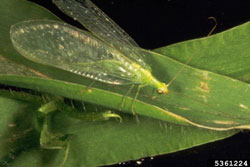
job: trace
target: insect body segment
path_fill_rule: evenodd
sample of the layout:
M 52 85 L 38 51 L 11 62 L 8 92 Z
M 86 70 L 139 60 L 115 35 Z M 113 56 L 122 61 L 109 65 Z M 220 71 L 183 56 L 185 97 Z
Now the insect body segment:
M 154 77 L 150 71 L 144 69 L 139 66 L 138 69 L 142 75 L 143 78 L 140 79 L 146 82 L 143 84 L 148 85 L 149 85 L 153 87 L 157 88 L 157 92 L 160 94 L 167 94 L 168 92 L 168 85 L 166 85 L 166 84 L 159 81 Z

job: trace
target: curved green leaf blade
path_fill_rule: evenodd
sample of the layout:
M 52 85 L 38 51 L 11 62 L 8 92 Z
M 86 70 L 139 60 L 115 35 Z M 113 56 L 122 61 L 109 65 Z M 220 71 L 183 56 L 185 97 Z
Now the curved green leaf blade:
M 175 59 L 178 61 L 185 63 L 192 55 L 192 59 L 189 65 L 197 68 L 214 72 L 220 74 L 228 76 L 235 79 L 238 79 L 244 82 L 250 83 L 250 70 L 249 66 L 250 62 L 249 55 L 250 51 L 249 44 L 250 24 L 248 22 L 239 26 L 215 35 L 205 38 L 197 39 L 183 42 L 160 48 L 154 50 L 154 51 Z
M 34 147 L 39 146 L 39 134 L 34 127 L 34 120 L 36 113 L 34 112 L 37 105 L 27 103 L 27 102 L 11 99 L 5 98 L 0 96 L 0 133 L 1 131 L 0 140 L 0 166 L 7 167 L 15 161 L 16 157 L 20 156 L 24 150 L 28 150 Z
M 156 93 L 151 96 L 152 89 L 150 88 L 143 89 L 146 93 L 140 95 L 135 104 L 135 111 L 140 114 L 177 123 L 190 123 L 197 126 L 214 129 L 223 130 L 235 128 L 246 128 L 249 124 L 249 119 L 247 114 L 248 110 L 248 84 L 222 76 L 216 74 L 187 67 L 172 86 L 170 88 L 170 94 L 166 96 L 157 95 Z M 116 92 L 112 88 L 108 87 L 103 88 L 101 83 L 99 89 L 96 85 L 91 87 L 59 81 L 35 78 L 5 76 L 0 78 L 2 83 L 21 86 L 26 88 L 30 88 L 49 93 L 53 92 L 55 94 L 79 100 L 82 100 L 110 107 L 118 109 L 120 108 L 123 95 L 126 91 L 126 89 L 123 90 L 124 93 Z M 151 62 L 158 60 L 157 64 L 161 64 L 161 62 L 168 62 L 167 67 L 177 70 L 179 64 L 172 64 L 163 56 L 155 56 Z M 131 113 L 131 104 L 133 100 L 133 94 L 131 98 L 126 97 L 126 102 L 123 110 Z M 185 89 L 180 86 L 178 85 L 185 85 Z M 223 86 L 227 84 L 227 89 Z M 244 94 L 239 92 L 247 92 Z
M 71 135 L 69 156 L 64 166 L 97 166 L 111 164 L 129 160 L 137 159 L 143 157 L 151 156 L 173 152 L 194 146 L 217 140 L 230 136 L 238 131 L 227 131 L 218 133 L 217 131 L 209 130 L 188 126 L 181 126 L 145 117 L 139 117 L 140 123 L 137 123 L 136 118 L 130 115 L 122 114 L 123 122 L 116 121 L 94 122 L 85 122 L 78 119 L 70 118 L 67 114 L 60 112 L 56 112 L 53 117 L 51 127 L 50 127 L 54 133 L 62 133 Z M 64 150 L 52 150 L 44 149 L 39 146 L 39 135 L 35 129 L 35 115 L 34 108 L 29 103 L 0 97 L 0 107 L 5 109 L 0 111 L 1 118 L 0 122 L 2 135 L 0 145 L 1 151 L 0 155 L 1 161 L 1 165 L 6 167 L 10 166 L 27 167 L 35 166 L 40 167 L 54 167 L 60 165 L 64 157 Z M 11 139 L 12 143 L 5 144 Z M 6 104 L 11 107 L 5 108 Z M 24 124 L 24 119 L 26 120 Z

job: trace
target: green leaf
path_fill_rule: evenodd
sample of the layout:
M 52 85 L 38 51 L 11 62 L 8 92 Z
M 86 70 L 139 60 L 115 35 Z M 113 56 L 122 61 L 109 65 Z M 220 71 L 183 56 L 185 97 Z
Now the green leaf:
M 91 122 L 79 121 L 79 119 L 70 118 L 67 114 L 61 112 L 57 112 L 51 117 L 53 123 L 50 126 L 53 133 L 69 134 L 71 136 L 70 145 L 69 156 L 64 166 L 96 166 L 110 164 L 148 156 L 152 156 L 162 154 L 173 152 L 209 142 L 231 136 L 235 131 L 227 131 L 218 133 L 217 131 L 203 129 L 190 126 L 181 126 L 145 117 L 139 117 L 140 122 L 137 122 L 136 117 L 126 114 L 122 114 L 123 122 L 121 123 L 117 120 L 101 122 Z M 39 135 L 35 127 L 34 119 L 36 114 L 33 107 L 26 102 L 22 102 L 6 98 L 0 98 L 0 104 L 1 108 L 0 112 L 1 118 L 0 122 L 1 132 L 5 132 L 0 141 L 1 154 L 0 152 L 1 162 L 2 166 L 12 166 L 25 167 L 29 166 L 54 167 L 60 165 L 64 157 L 64 150 L 52 150 L 44 149 L 39 146 Z M 6 143 L 6 141 L 11 141 L 11 143 Z M 11 106 L 9 107 L 2 107 L 3 106 Z
M 236 128 L 248 128 L 249 122 L 248 107 L 249 85 L 245 83 L 224 76 L 209 72 L 191 68 L 187 66 L 179 76 L 172 86 L 170 86 L 170 92 L 168 96 L 158 95 L 156 92 L 152 93 L 152 88 L 147 88 L 143 90 L 138 99 L 136 99 L 135 110 L 138 114 L 169 121 L 175 123 L 190 124 L 201 127 L 220 130 L 224 130 Z M 81 100 L 117 109 L 121 109 L 121 102 L 126 91 L 130 87 L 118 87 L 117 89 L 108 85 L 102 83 L 98 83 L 88 88 L 90 81 L 87 83 L 77 84 L 49 79 L 33 78 L 18 76 L 4 76 L 0 78 L 2 83 L 29 88 L 66 97 L 78 100 Z M 160 76 L 160 71 L 165 70 L 165 73 L 173 77 L 182 66 L 183 65 L 172 61 L 164 56 L 155 54 L 155 56 L 151 57 L 152 67 L 156 66 L 158 63 L 158 68 L 152 68 L 159 74 L 155 76 Z M 126 97 L 126 102 L 122 110 L 131 113 L 131 105 L 134 95 L 137 90 L 135 89 L 132 93 L 131 97 Z M 65 77 L 68 75 L 65 71 Z M 84 80 L 80 82 L 85 82 L 88 80 Z M 159 68 L 160 67 L 168 67 L 166 68 Z M 245 94 L 240 93 L 245 91 Z
M 197 68 L 228 76 L 232 78 L 240 80 L 247 83 L 250 83 L 250 70 L 249 66 L 250 62 L 249 55 L 250 52 L 248 35 L 250 34 L 250 26 L 249 21 L 237 27 L 231 29 L 227 31 L 205 38 L 197 39 L 183 42 L 160 48 L 154 50 L 154 51 L 175 59 L 176 60 L 185 63 L 191 56 L 192 59 L 189 65 Z
M 19 101 L 12 99 L 4 98 L 0 96 L 0 130 L 1 134 L 0 139 L 0 166 L 9 166 L 15 159 L 17 157 L 22 154 L 23 150 L 28 150 L 31 148 L 39 146 L 39 134 L 34 127 L 35 127 L 34 123 L 34 119 L 36 114 L 34 111 L 37 106 L 23 101 Z

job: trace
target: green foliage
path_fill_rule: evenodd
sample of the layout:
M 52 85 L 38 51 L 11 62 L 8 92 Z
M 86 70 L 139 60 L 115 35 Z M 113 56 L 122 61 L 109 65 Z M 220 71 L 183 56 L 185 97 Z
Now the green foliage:
M 125 104 L 121 108 L 121 102 L 131 85 L 115 87 L 104 83 L 96 82 L 78 75 L 52 67 L 32 62 L 24 58 L 15 51 L 10 41 L 9 32 L 10 26 L 24 20 L 46 19 L 55 20 L 60 20 L 45 9 L 27 1 L 21 0 L 3 0 L 0 10 L 0 41 L 5 45 L 0 45 L 0 83 L 33 90 L 20 91 L 0 90 L 0 151 L 0 165 L 5 166 L 31 167 L 38 166 L 52 167 L 61 165 L 68 166 L 96 166 L 116 163 L 139 158 L 174 152 L 228 137 L 239 131 L 231 129 L 249 128 L 249 65 L 249 41 L 247 37 L 250 32 L 250 24 L 247 23 L 238 27 L 210 37 L 185 42 L 157 49 L 153 52 L 144 50 L 150 64 L 154 76 L 168 83 L 184 65 L 184 69 L 170 87 L 169 95 L 159 95 L 150 87 L 144 87 L 135 102 L 134 109 L 137 115 L 132 115 L 131 105 L 136 92 L 136 87 L 125 98 Z M 185 61 L 197 51 L 199 50 L 191 63 L 192 67 L 180 63 Z M 179 62 L 174 60 L 169 56 L 176 58 Z

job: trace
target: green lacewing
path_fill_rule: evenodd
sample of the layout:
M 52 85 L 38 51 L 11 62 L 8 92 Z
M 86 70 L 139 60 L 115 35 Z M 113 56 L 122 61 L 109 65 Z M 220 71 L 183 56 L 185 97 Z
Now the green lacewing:
M 157 88 L 157 92 L 161 94 L 168 94 L 168 84 L 162 83 L 152 75 L 150 66 L 146 63 L 145 56 L 135 41 L 122 29 L 93 3 L 89 0 L 53 0 L 59 9 L 79 22 L 89 31 L 80 30 L 68 24 L 56 21 L 46 20 L 38 20 L 26 21 L 16 24 L 11 27 L 10 34 L 11 40 L 16 50 L 25 57 L 33 61 L 70 71 L 95 80 L 115 85 L 130 84 L 138 84 L 139 86 L 135 99 L 137 97 L 140 87 L 147 85 Z

